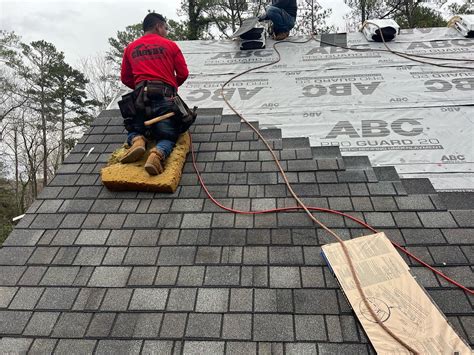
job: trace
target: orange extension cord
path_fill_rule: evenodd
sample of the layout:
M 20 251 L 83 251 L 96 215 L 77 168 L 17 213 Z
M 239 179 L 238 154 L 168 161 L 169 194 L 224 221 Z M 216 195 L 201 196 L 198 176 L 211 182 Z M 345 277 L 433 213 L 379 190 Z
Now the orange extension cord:
M 401 339 L 388 328 L 383 323 L 377 316 L 375 312 L 367 300 L 365 293 L 362 288 L 359 279 L 345 243 L 337 234 L 312 215 L 311 211 L 317 211 L 330 213 L 340 215 L 348 218 L 376 233 L 375 229 L 357 218 L 341 212 L 329 209 L 313 207 L 307 207 L 301 200 L 294 191 L 277 157 L 269 144 L 258 130 L 233 107 L 223 93 L 225 86 L 235 79 L 249 72 L 278 63 L 281 59 L 281 55 L 276 46 L 279 42 L 275 42 L 273 48 L 279 57 L 276 61 L 252 68 L 235 75 L 223 84 L 221 88 L 221 93 L 224 100 L 230 109 L 255 132 L 265 145 L 272 156 L 281 173 L 287 187 L 299 206 L 258 211 L 243 211 L 230 208 L 223 205 L 213 197 L 207 188 L 198 169 L 195 159 L 194 147 L 191 139 L 191 146 L 193 165 L 201 185 L 209 198 L 219 207 L 230 212 L 242 214 L 260 214 L 303 209 L 306 213 L 313 221 L 330 234 L 340 243 L 348 263 L 358 291 L 366 307 L 373 318 L 382 329 L 401 345 L 412 353 L 417 354 L 419 353 Z M 421 260 L 397 244 L 392 242 L 395 247 L 424 266 L 428 268 L 449 282 L 469 293 L 474 295 L 473 291 L 451 279 L 442 273 Z M 285 41 L 285 43 L 290 43 L 303 44 L 315 39 L 312 34 L 309 39 L 303 42 L 297 42 Z M 388 47 L 384 41 L 388 51 L 393 52 Z M 437 64 L 425 62 L 428 64 L 436 65 Z M 422 61 L 411 59 L 418 62 Z M 403 58 L 412 59 L 407 57 Z M 393 53 L 399 55 L 399 53 Z

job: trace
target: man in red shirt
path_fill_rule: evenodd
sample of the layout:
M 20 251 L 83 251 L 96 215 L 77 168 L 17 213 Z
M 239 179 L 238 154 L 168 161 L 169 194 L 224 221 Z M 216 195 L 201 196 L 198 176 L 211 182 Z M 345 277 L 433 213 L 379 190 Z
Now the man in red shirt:
M 179 47 L 172 41 L 166 38 L 168 30 L 165 18 L 161 15 L 156 13 L 150 13 L 144 18 L 143 25 L 144 35 L 127 46 L 124 52 L 121 70 L 121 81 L 131 89 L 136 89 L 146 85 L 148 91 L 144 93 L 148 96 L 147 106 L 148 114 L 155 117 L 171 111 L 178 88 L 187 78 L 189 74 L 185 60 Z M 149 128 L 157 146 L 152 149 L 145 165 L 146 171 L 151 175 L 160 174 L 163 170 L 163 162 L 170 154 L 181 132 L 179 123 L 172 119 L 168 118 L 152 125 Z M 130 126 L 127 141 L 130 147 L 125 156 L 121 159 L 121 163 L 130 163 L 139 160 L 146 151 L 145 127 L 142 120 L 134 120 Z

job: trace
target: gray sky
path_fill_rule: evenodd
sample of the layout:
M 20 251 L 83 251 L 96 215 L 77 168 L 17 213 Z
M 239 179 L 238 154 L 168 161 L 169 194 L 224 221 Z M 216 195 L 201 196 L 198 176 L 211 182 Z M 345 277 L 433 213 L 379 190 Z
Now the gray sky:
M 41 0 L 0 0 L 0 29 L 14 31 L 26 42 L 43 39 L 54 44 L 57 49 L 64 52 L 69 63 L 75 65 L 80 57 L 87 57 L 106 52 L 109 47 L 107 39 L 114 36 L 118 30 L 123 30 L 128 25 L 141 22 L 148 9 L 154 10 L 169 18 L 177 19 L 176 10 L 181 0 Z M 319 0 L 321 6 L 333 8 L 333 15 L 330 22 L 340 26 L 342 17 L 347 10 L 343 0 Z

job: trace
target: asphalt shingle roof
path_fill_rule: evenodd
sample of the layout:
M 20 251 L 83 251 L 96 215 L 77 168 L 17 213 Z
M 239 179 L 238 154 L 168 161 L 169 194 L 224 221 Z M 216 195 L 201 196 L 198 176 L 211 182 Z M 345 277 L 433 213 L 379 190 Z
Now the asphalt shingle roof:
M 327 233 L 315 226 L 300 212 L 259 215 L 234 215 L 219 209 L 208 200 L 199 184 L 188 156 L 180 186 L 174 194 L 138 192 L 111 192 L 101 185 L 99 173 L 110 155 L 125 140 L 119 110 L 103 111 L 0 249 L 0 347 L 1 351 L 129 353 L 279 353 L 360 354 L 373 353 L 373 349 L 320 254 L 320 246 L 333 241 Z M 264 131 L 287 169 L 295 190 L 309 205 L 346 211 L 382 230 L 391 238 L 468 287 L 474 287 L 472 264 L 474 259 L 473 238 L 474 216 L 472 194 L 437 194 L 427 179 L 400 179 L 392 167 L 373 168 L 366 157 L 342 157 L 337 147 L 311 148 L 307 139 L 282 139 L 279 129 Z M 244 210 L 294 206 L 293 202 L 262 144 L 236 116 L 223 116 L 220 109 L 202 109 L 192 129 L 198 164 L 210 191 L 225 205 Z M 416 276 L 461 336 L 472 345 L 474 341 L 473 298 L 403 256 Z M 346 239 L 371 233 L 348 219 L 333 215 L 318 214 L 319 218 Z

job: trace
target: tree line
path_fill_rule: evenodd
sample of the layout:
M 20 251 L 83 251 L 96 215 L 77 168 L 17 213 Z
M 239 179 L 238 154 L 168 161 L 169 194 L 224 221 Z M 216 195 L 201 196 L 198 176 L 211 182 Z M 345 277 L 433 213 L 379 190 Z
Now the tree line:
M 23 43 L 19 34 L 0 30 L 0 143 L 2 148 L 0 162 L 0 244 L 11 228 L 11 218 L 24 212 L 42 189 L 51 179 L 60 165 L 94 117 L 109 104 L 120 86 L 119 71 L 123 50 L 127 44 L 142 35 L 141 22 L 117 31 L 116 36 L 108 39 L 110 46 L 106 54 L 81 59 L 76 68 L 67 63 L 63 52 L 57 49 L 53 44 L 44 40 Z M 229 38 L 239 27 L 243 19 L 261 14 L 270 1 L 266 0 L 181 0 L 177 14 L 182 20 L 168 19 L 171 40 L 222 39 Z M 445 26 L 446 22 L 439 13 L 413 0 L 345 0 L 352 10 L 346 19 L 347 24 L 362 22 L 370 18 L 393 18 L 403 27 L 428 27 Z M 294 34 L 322 33 L 339 30 L 326 23 L 332 10 L 324 9 L 314 0 L 298 0 L 298 15 Z M 466 0 L 463 5 L 453 4 L 451 10 L 452 14 L 473 13 Z

